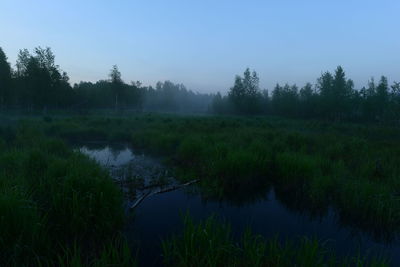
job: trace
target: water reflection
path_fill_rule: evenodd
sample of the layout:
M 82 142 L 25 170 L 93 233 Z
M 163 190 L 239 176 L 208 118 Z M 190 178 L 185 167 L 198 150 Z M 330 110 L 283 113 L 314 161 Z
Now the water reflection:
M 145 200 L 135 210 L 135 216 L 129 220 L 127 224 L 126 235 L 131 245 L 139 247 L 139 255 L 141 264 L 145 266 L 156 266 L 161 264 L 160 249 L 160 239 L 165 238 L 171 234 L 182 230 L 181 214 L 189 211 L 194 219 L 203 219 L 212 214 L 216 214 L 226 219 L 231 225 L 236 234 L 241 233 L 246 227 L 250 226 L 254 232 L 269 238 L 279 234 L 281 239 L 294 239 L 300 236 L 316 237 L 321 240 L 329 240 L 329 245 L 334 248 L 339 255 L 360 254 L 365 255 L 375 255 L 383 252 L 393 259 L 394 266 L 400 265 L 400 248 L 399 243 L 392 233 L 389 238 L 379 235 L 382 231 L 374 231 L 337 212 L 326 204 L 315 204 L 305 193 L 301 191 L 301 187 L 274 186 L 261 179 L 253 179 L 254 183 L 243 182 L 220 184 L 209 186 L 192 187 L 185 190 L 179 190 L 157 195 Z M 81 147 L 80 151 L 94 158 L 104 165 L 113 166 L 114 173 L 118 178 L 117 172 L 124 173 L 124 179 L 129 176 L 125 173 L 142 177 L 145 182 L 141 187 L 145 188 L 158 179 L 166 177 L 170 178 L 166 169 L 156 160 L 141 154 L 136 154 L 125 146 L 110 146 L 94 147 L 86 145 Z M 131 204 L 132 200 L 127 199 L 127 205 Z
M 80 147 L 79 151 L 90 156 L 102 165 L 108 167 L 120 166 L 129 163 L 135 156 L 129 148 L 125 146 L 120 144 L 110 145 L 105 146 L 104 144 L 98 143 L 93 143 L 91 144 L 86 144 Z
M 251 184 L 248 180 L 244 181 L 237 181 L 233 182 L 226 179 L 219 181 L 212 186 L 206 185 L 200 187 L 196 193 L 201 195 L 202 199 L 205 201 L 223 202 L 235 206 L 248 206 L 268 199 L 268 193 L 271 189 L 271 185 L 266 178 L 261 178 L 255 179 L 257 178 L 251 179 Z

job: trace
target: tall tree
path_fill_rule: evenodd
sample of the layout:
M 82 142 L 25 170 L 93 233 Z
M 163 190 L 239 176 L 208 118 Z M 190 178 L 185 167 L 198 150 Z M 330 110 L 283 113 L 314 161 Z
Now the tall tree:
M 376 106 L 377 114 L 381 120 L 383 115 L 385 115 L 385 112 L 388 106 L 389 98 L 389 87 L 387 78 L 385 76 L 381 76 L 381 78 L 376 89 Z
M 241 111 L 243 108 L 243 102 L 246 94 L 242 78 L 238 75 L 235 76 L 234 86 L 230 88 L 229 94 L 229 98 L 233 105 L 236 110 L 237 111 Z
M 299 95 L 299 99 L 301 111 L 302 115 L 308 117 L 312 116 L 314 112 L 315 100 L 315 95 L 311 83 L 306 83 L 306 85 L 300 89 Z
M 49 107 L 59 107 L 60 105 L 65 107 L 68 103 L 67 102 L 72 101 L 71 96 L 73 92 L 68 82 L 68 77 L 66 73 L 61 71 L 58 65 L 55 64 L 55 56 L 49 47 L 45 48 L 38 47 L 34 49 L 34 54 L 32 55 L 25 49 L 19 52 L 17 61 L 16 84 L 19 92 L 18 101 L 22 106 L 45 110 Z
M 113 65 L 109 75 L 111 80 L 111 84 L 115 99 L 115 107 L 116 111 L 119 107 L 120 108 L 119 104 L 123 91 L 124 83 L 121 77 L 121 73 L 118 69 L 117 65 Z
M 5 105 L 10 102 L 11 98 L 11 73 L 12 73 L 10 65 L 7 61 L 7 58 L 4 52 L 0 46 L 0 108 L 4 108 Z
M 298 102 L 298 87 L 295 85 L 290 86 L 289 84 L 285 84 L 283 87 L 277 84 L 274 89 L 272 93 L 272 105 L 276 114 L 280 115 L 289 116 L 294 117 L 292 116 L 297 116 Z
M 262 103 L 261 101 L 262 97 L 259 86 L 259 79 L 257 74 L 254 70 L 252 73 L 248 67 L 243 74 L 243 78 L 238 75 L 235 78 L 234 86 L 230 89 L 229 94 L 229 98 L 232 103 L 234 107 L 236 112 L 243 114 L 253 114 L 260 113 L 262 109 L 261 105 Z
M 16 65 L 17 69 L 17 76 L 22 76 L 26 73 L 26 69 L 29 61 L 31 57 L 32 57 L 27 49 L 23 49 L 18 51 L 20 52 L 18 53 Z
M 319 107 L 322 116 L 334 119 L 341 119 L 346 116 L 349 111 L 350 103 L 350 99 L 352 94 L 353 88 L 353 83 L 351 80 L 347 80 L 345 73 L 342 67 L 338 66 L 335 71 L 334 77 L 330 72 L 326 72 L 318 79 L 317 84 L 317 88 L 319 89 L 321 101 L 320 100 Z
M 333 77 L 331 73 L 330 72 L 326 72 L 321 75 L 321 76 L 317 81 L 317 87 L 319 91 L 320 99 L 318 106 L 319 111 L 321 116 L 325 117 L 328 117 L 332 107 L 334 103 L 332 102 L 333 92 Z
M 377 113 L 376 106 L 376 86 L 374 78 L 373 77 L 368 81 L 368 85 L 366 89 L 361 93 L 364 93 L 363 98 L 363 111 L 364 119 L 368 119 L 369 120 L 375 117 L 376 113 Z
M 347 83 L 345 73 L 342 67 L 340 66 L 339 65 L 335 71 L 335 73 L 333 81 L 332 93 L 330 103 L 330 112 L 333 117 L 337 119 L 340 119 L 346 113 L 347 109 L 347 98 L 348 94 L 347 89 Z

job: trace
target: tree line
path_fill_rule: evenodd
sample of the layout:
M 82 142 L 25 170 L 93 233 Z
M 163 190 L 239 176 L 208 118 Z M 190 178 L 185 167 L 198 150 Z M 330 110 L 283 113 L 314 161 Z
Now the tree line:
M 181 84 L 176 84 L 170 81 L 158 82 L 155 88 L 151 86 L 144 86 L 138 81 L 127 83 L 123 81 L 121 73 L 115 64 L 110 71 L 108 79 L 101 80 L 94 83 L 90 82 L 81 82 L 71 86 L 68 75 L 55 62 L 55 56 L 51 49 L 38 47 L 34 49 L 32 53 L 25 49 L 20 50 L 15 64 L 16 68 L 12 68 L 0 46 L 0 110 L 15 109 L 29 111 L 46 111 L 52 109 L 83 111 L 93 109 L 114 109 L 120 111 L 125 110 L 171 112 L 188 112 L 192 113 L 207 112 L 213 98 L 212 94 L 202 94 L 191 91 Z
M 386 77 L 382 76 L 377 83 L 372 77 L 367 86 L 355 90 L 353 81 L 347 78 L 342 66 L 338 66 L 334 72 L 324 72 L 317 80 L 315 84 L 308 83 L 300 88 L 295 84 L 277 84 L 272 91 L 260 89 L 258 73 L 247 68 L 242 76 L 237 75 L 227 95 L 196 93 L 188 89 L 182 84 L 176 84 L 170 81 L 158 82 L 155 87 L 149 86 L 144 86 L 138 81 L 128 83 L 124 82 L 117 66 L 113 66 L 107 79 L 94 82 L 82 82 L 70 86 L 68 75 L 55 62 L 55 56 L 51 49 L 38 47 L 34 49 L 32 53 L 25 49 L 20 50 L 16 61 L 15 68 L 12 68 L 0 46 L 0 110 L 15 109 L 27 111 L 46 111 L 50 109 L 58 109 L 78 111 L 83 111 L 93 109 L 104 109 L 169 112 L 257 115 L 265 114 L 292 117 L 355 121 L 360 120 L 382 121 L 399 120 L 400 108 L 400 82 L 394 82 L 390 86 Z
M 220 93 L 216 94 L 212 103 L 212 109 L 215 113 L 226 114 L 267 114 L 291 117 L 312 118 L 317 118 L 333 120 L 344 120 L 353 121 L 366 120 L 375 121 L 400 120 L 400 82 L 395 82 L 389 87 L 388 79 L 383 75 L 377 83 L 372 77 L 368 82 L 368 86 L 358 90 L 354 88 L 354 82 L 346 77 L 345 73 L 342 67 L 338 66 L 333 74 L 328 71 L 323 73 L 317 80 L 316 84 L 307 83 L 303 87 L 299 88 L 296 84 L 291 85 L 287 84 L 283 85 L 277 84 L 270 94 L 269 90 L 261 90 L 259 86 L 259 79 L 257 73 L 246 68 L 243 76 L 236 76 L 233 87 L 231 87 L 227 95 L 223 97 Z

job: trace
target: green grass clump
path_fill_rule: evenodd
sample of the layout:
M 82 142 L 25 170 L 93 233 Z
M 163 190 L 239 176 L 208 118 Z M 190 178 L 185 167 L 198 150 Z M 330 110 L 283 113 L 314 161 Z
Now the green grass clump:
M 221 224 L 212 217 L 205 221 L 195 225 L 190 216 L 186 216 L 184 220 L 184 230 L 183 235 L 174 237 L 169 240 L 162 243 L 164 257 L 166 265 L 171 266 L 229 266 L 229 263 L 233 262 L 232 259 L 228 260 L 231 255 L 235 253 L 236 248 L 233 243 L 230 226 Z M 179 262 L 175 261 L 179 258 Z
M 137 263 L 133 257 L 130 249 L 127 243 L 123 237 L 118 237 L 104 245 L 100 250 L 96 258 L 89 261 L 87 260 L 87 256 L 82 253 L 82 249 L 75 243 L 71 248 L 64 249 L 63 253 L 58 256 L 57 260 L 52 262 L 48 265 L 56 264 L 57 266 L 66 267 L 81 267 L 85 266 L 96 267 L 107 267 L 111 266 L 128 267 L 133 267 L 137 266 Z
M 78 266 L 77 259 L 85 266 L 97 262 L 95 266 L 107 266 L 106 262 L 118 263 L 127 259 L 127 246 L 114 247 L 112 242 L 122 241 L 118 234 L 122 229 L 124 218 L 122 203 L 122 195 L 119 189 L 108 176 L 107 172 L 87 157 L 71 150 L 61 141 L 44 137 L 39 131 L 23 127 L 17 134 L 13 144 L 9 148 L 0 150 L 0 265 L 19 266 L 49 266 L 62 265 L 61 260 L 68 266 Z
M 302 185 L 303 183 L 307 183 L 314 178 L 317 174 L 318 168 L 318 164 L 317 160 L 313 157 L 308 155 L 291 152 L 286 152 L 277 154 L 275 164 L 277 171 L 277 175 L 280 183 L 287 185 L 293 184 L 291 183 Z
M 49 235 L 44 230 L 42 227 L 45 223 L 45 219 L 40 216 L 40 211 L 35 204 L 26 193 L 21 192 L 16 188 L 9 188 L 7 189 L 3 187 L 0 193 L 0 228 L 1 226 L 0 246 L 1 250 L 0 255 L 0 262 L 5 265 L 20 261 L 23 262 L 30 259 L 35 253 L 44 250 L 48 244 Z
M 256 266 L 353 266 L 389 266 L 388 260 L 381 258 L 360 258 L 359 256 L 349 257 L 337 257 L 326 244 L 315 239 L 303 238 L 296 241 L 290 241 L 282 242 L 277 238 L 273 238 L 268 240 L 247 230 L 239 240 L 235 239 L 231 232 L 230 225 L 220 222 L 213 216 L 196 224 L 187 214 L 184 218 L 184 229 L 182 234 L 175 235 L 163 241 L 162 246 L 165 266 Z

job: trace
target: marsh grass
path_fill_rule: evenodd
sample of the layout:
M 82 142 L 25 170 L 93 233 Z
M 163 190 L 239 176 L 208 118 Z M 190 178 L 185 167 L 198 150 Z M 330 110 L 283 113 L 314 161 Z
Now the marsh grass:
M 112 246 L 108 244 L 116 241 L 123 224 L 124 217 L 122 205 L 122 196 L 120 191 L 110 178 L 105 170 L 99 167 L 94 161 L 83 155 L 70 149 L 61 141 L 43 136 L 38 129 L 23 127 L 16 134 L 12 144 L 0 151 L 0 263 L 11 266 L 52 266 L 59 265 L 61 259 L 65 259 L 67 266 L 79 266 L 80 261 L 86 267 L 86 263 L 106 261 L 117 263 L 127 258 L 126 246 Z M 94 266 L 107 266 L 103 264 Z
M 311 239 L 304 237 L 297 240 L 286 241 L 282 242 L 278 237 L 267 239 L 252 233 L 251 230 L 247 229 L 239 240 L 232 235 L 230 225 L 219 220 L 214 215 L 203 221 L 195 223 L 188 214 L 184 218 L 184 228 L 182 233 L 174 235 L 162 242 L 163 255 L 165 266 L 256 266 L 354 266 L 389 266 L 389 262 L 383 257 L 379 257 L 363 258 L 359 256 L 337 257 L 329 247 L 327 242 L 322 242 L 316 239 Z
M 264 196 L 273 185 L 278 197 L 289 207 L 313 214 L 326 212 L 327 208 L 334 208 L 343 224 L 355 226 L 373 234 L 379 240 L 381 233 L 390 234 L 400 231 L 400 131 L 399 127 L 297 120 L 286 120 L 275 117 L 256 117 L 252 118 L 204 116 L 195 117 L 147 114 L 123 118 L 92 116 L 44 119 L 28 118 L 13 126 L 0 127 L 0 135 L 4 141 L 1 145 L 0 163 L 7 178 L 2 183 L 22 192 L 23 199 L 35 203 L 39 218 L 50 220 L 49 229 L 57 229 L 63 220 L 61 214 L 53 216 L 59 210 L 67 210 L 74 220 L 67 228 L 69 232 L 76 232 L 81 240 L 89 239 L 91 231 L 80 231 L 83 224 L 100 218 L 106 222 L 100 229 L 111 229 L 117 220 L 111 220 L 100 213 L 111 214 L 118 219 L 110 205 L 119 201 L 108 183 L 104 181 L 106 175 L 87 159 L 73 153 L 58 142 L 41 136 L 41 132 L 53 137 L 77 141 L 109 141 L 130 142 L 133 146 L 164 157 L 174 170 L 175 177 L 184 180 L 201 179 L 200 189 L 204 195 L 241 204 Z M 53 192 L 57 207 L 51 207 L 51 201 L 42 192 Z M 107 200 L 96 194 L 97 189 L 109 193 Z M 81 182 L 79 177 L 96 177 L 93 181 Z M 43 209 L 52 210 L 51 214 L 42 216 Z M 62 201 L 63 194 L 68 195 L 70 201 Z M 57 191 L 57 183 L 65 189 Z M 95 186 L 92 191 L 89 187 L 94 182 Z M 89 204 L 78 204 L 83 200 Z M 29 174 L 30 180 L 25 179 Z M 81 193 L 88 191 L 88 195 Z
M 249 200 L 253 200 L 254 195 L 262 195 L 261 189 L 267 190 L 270 183 L 288 194 L 292 191 L 301 203 L 301 198 L 312 204 L 311 210 L 316 206 L 324 207 L 332 206 L 343 216 L 348 216 L 343 221 L 358 221 L 374 229 L 387 229 L 396 230 L 400 224 L 400 182 L 400 148 L 400 128 L 378 125 L 365 125 L 314 121 L 286 120 L 275 117 L 253 117 L 255 118 L 202 116 L 197 117 L 144 114 L 125 118 L 96 116 L 53 119 L 49 122 L 33 119 L 23 121 L 22 125 L 34 125 L 36 129 L 42 129 L 47 135 L 81 141 L 94 140 L 130 142 L 134 147 L 145 149 L 151 153 L 165 157 L 179 179 L 188 180 L 200 178 L 203 192 L 210 196 L 231 199 L 236 195 L 241 195 L 241 201 L 246 201 L 241 189 L 246 189 Z M 21 133 L 15 138 L 21 142 L 29 142 L 29 139 L 20 137 Z M 257 192 L 251 188 L 261 190 Z
M 137 262 L 135 260 L 131 251 L 124 238 L 121 236 L 107 243 L 101 248 L 99 253 L 94 257 L 92 259 L 88 259 L 88 257 L 82 253 L 82 250 L 78 244 L 76 243 L 72 246 L 63 250 L 63 253 L 59 254 L 56 261 L 44 264 L 39 262 L 39 265 L 44 266 L 48 265 L 51 266 L 54 264 L 61 267 L 81 267 L 85 266 L 98 267 L 119 266 L 124 267 L 133 267 L 137 266 Z

